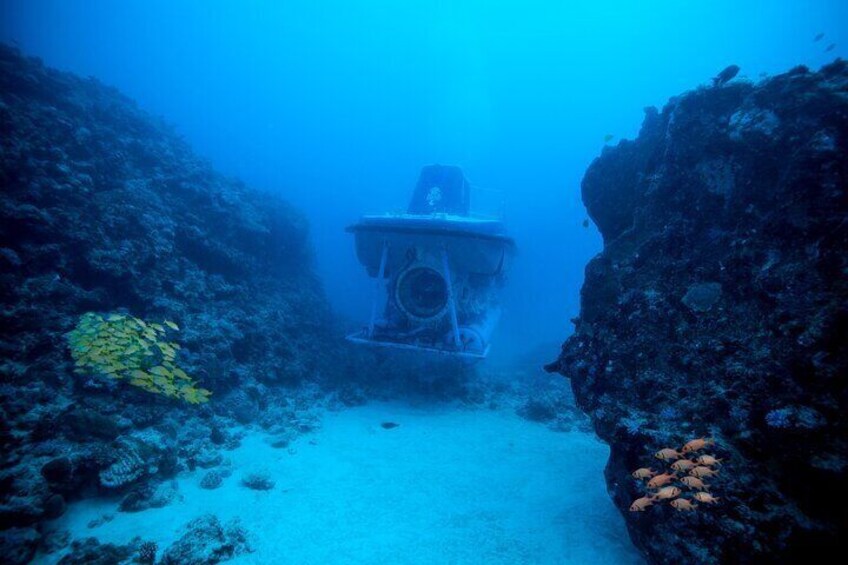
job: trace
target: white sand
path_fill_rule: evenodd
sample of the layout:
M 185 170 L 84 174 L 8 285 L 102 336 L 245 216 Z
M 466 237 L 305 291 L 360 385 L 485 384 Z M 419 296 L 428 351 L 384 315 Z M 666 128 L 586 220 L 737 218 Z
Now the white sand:
M 607 497 L 602 476 L 608 448 L 586 433 L 557 433 L 523 420 L 508 411 L 463 410 L 452 407 L 418 409 L 400 404 L 375 404 L 325 415 L 321 431 L 301 437 L 290 451 L 270 447 L 261 431 L 250 431 L 239 449 L 224 454 L 232 460 L 233 474 L 215 491 L 198 487 L 203 470 L 178 476 L 181 499 L 166 507 L 135 513 L 117 512 L 117 500 L 74 503 L 56 525 L 70 529 L 74 539 L 94 535 L 102 542 L 125 543 L 137 535 L 156 541 L 161 551 L 178 538 L 186 522 L 205 513 L 214 513 L 224 522 L 236 516 L 253 536 L 254 553 L 238 557 L 229 563 L 488 563 L 641 563 L 628 539 L 623 522 Z M 252 471 L 268 471 L 277 482 L 274 490 L 254 492 L 240 485 L 241 476 Z M 115 519 L 96 528 L 87 528 L 88 521 L 110 512 Z M 389 419 L 401 426 L 387 431 L 378 424 Z M 53 555 L 41 562 L 52 562 L 61 555 Z

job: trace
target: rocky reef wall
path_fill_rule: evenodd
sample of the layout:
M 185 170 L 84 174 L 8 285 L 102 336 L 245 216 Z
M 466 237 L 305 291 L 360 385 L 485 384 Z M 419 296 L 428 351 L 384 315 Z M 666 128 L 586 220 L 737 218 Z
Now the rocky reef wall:
M 214 172 L 170 127 L 139 109 L 133 101 L 99 82 L 52 70 L 8 47 L 0 46 L 0 385 L 0 522 L 2 554 L 12 562 L 25 562 L 39 542 L 42 521 L 62 513 L 65 499 L 136 486 L 152 476 L 166 476 L 194 462 L 204 451 L 236 441 L 226 433 L 227 421 L 250 421 L 276 400 L 269 387 L 294 386 L 329 369 L 322 348 L 332 325 L 330 313 L 313 270 L 305 219 L 284 201 Z M 185 405 L 106 378 L 76 375 L 65 337 L 84 312 L 124 312 L 149 320 L 172 320 L 180 325 L 180 365 L 214 395 L 204 406 Z M 283 397 L 266 418 L 268 426 L 304 426 L 304 415 Z
M 582 198 L 604 239 L 604 250 L 587 265 L 579 318 L 557 361 L 547 368 L 569 377 L 579 406 L 590 415 L 597 434 L 612 447 L 605 476 L 611 496 L 624 515 L 633 541 L 653 563 L 732 563 L 793 562 L 845 547 L 848 501 L 848 252 L 848 64 L 839 60 L 815 73 L 801 67 L 755 84 L 736 81 L 721 87 L 700 88 L 671 100 L 661 112 L 649 107 L 639 138 L 606 148 L 584 175 Z M 663 447 L 679 448 L 686 440 L 712 435 L 725 465 L 710 482 L 721 503 L 684 513 L 658 503 L 643 512 L 627 512 L 632 501 L 644 492 L 630 471 L 659 463 L 651 455 Z

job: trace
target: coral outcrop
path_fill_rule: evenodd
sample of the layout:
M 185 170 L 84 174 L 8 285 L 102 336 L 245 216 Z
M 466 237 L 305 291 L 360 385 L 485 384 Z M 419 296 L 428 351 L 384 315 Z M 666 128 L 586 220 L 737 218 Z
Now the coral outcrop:
M 273 489 L 275 485 L 275 482 L 269 474 L 261 472 L 257 473 L 250 473 L 244 476 L 241 481 L 242 485 L 250 489 L 260 491 L 264 491 Z
M 813 72 L 801 67 L 755 84 L 740 82 L 696 90 L 671 100 L 661 112 L 650 108 L 638 138 L 606 149 L 587 171 L 582 184 L 583 199 L 604 240 L 604 251 L 587 265 L 579 319 L 558 360 L 547 367 L 570 378 L 578 405 L 590 415 L 598 435 L 612 447 L 605 478 L 614 501 L 624 514 L 632 539 L 653 563 L 796 562 L 845 547 L 848 492 L 848 348 L 848 69 L 843 60 Z M 630 503 L 640 496 L 639 483 L 627 475 L 645 462 L 653 450 L 705 435 L 715 437 L 728 472 L 714 478 L 723 497 L 706 511 L 676 512 L 666 505 L 647 512 L 627 512 Z
M 186 533 L 165 551 L 160 562 L 164 565 L 210 565 L 231 559 L 232 557 L 253 551 L 249 541 L 249 535 L 236 519 L 223 526 L 218 518 L 213 515 L 204 515 L 186 524 Z
M 313 269 L 305 219 L 276 195 L 259 192 L 215 172 L 167 125 L 143 112 L 131 100 L 98 82 L 53 70 L 0 44 L 0 395 L 0 536 L 9 554 L 26 556 L 38 545 L 44 521 L 64 511 L 65 500 L 106 491 L 146 492 L 181 468 L 191 468 L 198 453 L 238 445 L 238 436 L 228 431 L 234 413 L 251 417 L 295 394 L 291 388 L 333 370 L 321 347 L 334 324 Z M 166 396 L 201 403 L 206 389 L 215 401 L 191 407 Z M 173 335 L 178 324 L 153 325 L 166 319 L 179 323 L 179 353 Z M 138 361 L 148 347 L 152 359 Z
M 100 484 L 108 488 L 118 488 L 131 483 L 143 476 L 146 472 L 146 466 L 145 462 L 134 447 L 123 443 L 118 449 L 115 461 L 99 473 Z

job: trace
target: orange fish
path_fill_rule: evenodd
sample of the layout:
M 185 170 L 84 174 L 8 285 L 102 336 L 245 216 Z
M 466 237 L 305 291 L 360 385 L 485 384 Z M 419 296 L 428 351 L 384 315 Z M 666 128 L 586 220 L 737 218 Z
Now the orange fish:
M 705 492 L 699 492 L 694 494 L 694 499 L 700 502 L 708 504 L 717 504 L 720 498 L 714 497 L 710 494 Z
M 699 439 L 695 439 L 688 442 L 683 446 L 682 451 L 684 453 L 688 453 L 701 450 L 707 446 L 715 445 L 714 439 L 710 438 L 701 438 Z
M 642 497 L 635 500 L 631 505 L 629 509 L 632 512 L 643 512 L 649 506 L 653 505 L 653 499 L 649 497 Z
M 679 452 L 673 449 L 669 448 L 665 448 L 655 453 L 655 458 L 665 461 L 680 459 L 683 456 Z
M 696 466 L 694 462 L 688 459 L 680 459 L 670 466 L 672 469 L 679 472 L 685 472 L 690 470 Z
M 718 459 L 710 455 L 705 454 L 698 457 L 696 461 L 701 465 L 710 466 L 720 466 L 722 462 L 722 459 Z
M 678 496 L 681 492 L 680 488 L 673 486 L 669 486 L 661 489 L 652 497 L 656 500 L 662 500 L 674 498 Z
M 676 476 L 677 475 L 666 473 L 653 477 L 647 484 L 647 487 L 651 489 L 659 488 L 675 480 Z
M 681 482 L 688 487 L 701 491 L 705 490 L 709 490 L 708 486 L 700 479 L 696 477 L 692 476 L 682 477 Z
M 653 477 L 658 473 L 649 468 L 641 468 L 631 473 L 632 477 L 640 480 Z
M 710 467 L 702 466 L 698 466 L 693 469 L 689 471 L 689 475 L 695 477 L 701 478 L 714 476 L 719 474 L 719 471 L 711 469 Z
M 692 511 L 696 509 L 697 505 L 692 504 L 690 501 L 682 498 L 678 498 L 671 501 L 670 505 L 679 511 Z

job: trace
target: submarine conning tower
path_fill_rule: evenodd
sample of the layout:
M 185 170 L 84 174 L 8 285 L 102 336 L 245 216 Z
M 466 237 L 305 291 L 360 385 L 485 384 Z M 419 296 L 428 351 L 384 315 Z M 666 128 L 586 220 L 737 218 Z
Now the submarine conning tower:
M 471 212 L 471 187 L 460 168 L 455 166 L 431 165 L 422 169 L 406 212 L 364 216 L 346 230 L 354 234 L 357 257 L 375 283 L 371 313 L 366 326 L 347 338 L 356 343 L 453 355 L 475 359 L 485 358 L 489 352 L 491 335 L 500 315 L 498 295 L 515 252 L 515 242 L 507 235 L 502 218 L 477 215 Z

